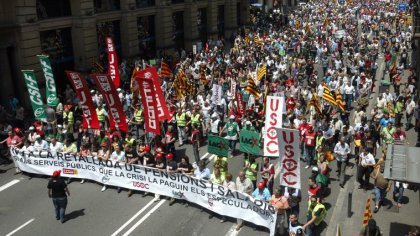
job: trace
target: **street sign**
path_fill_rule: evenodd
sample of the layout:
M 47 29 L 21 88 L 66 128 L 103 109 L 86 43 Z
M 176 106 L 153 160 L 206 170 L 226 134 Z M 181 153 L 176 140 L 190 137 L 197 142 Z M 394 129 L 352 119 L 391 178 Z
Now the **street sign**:
M 407 4 L 403 3 L 399 3 L 398 7 L 398 11 L 406 11 Z

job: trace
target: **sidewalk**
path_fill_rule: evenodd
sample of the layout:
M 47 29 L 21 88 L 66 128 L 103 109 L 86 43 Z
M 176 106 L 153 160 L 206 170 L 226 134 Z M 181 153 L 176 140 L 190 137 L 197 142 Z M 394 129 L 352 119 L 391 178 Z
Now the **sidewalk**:
M 340 190 L 336 205 L 331 213 L 332 215 L 325 235 L 329 236 L 336 235 L 337 224 L 339 224 L 341 231 L 341 235 L 348 236 L 359 235 L 362 228 L 363 218 L 366 205 L 368 198 L 372 196 L 371 205 L 372 218 L 375 219 L 384 236 L 405 236 L 411 226 L 420 226 L 420 191 L 414 192 L 413 190 L 405 189 L 404 194 L 404 200 L 402 208 L 398 208 L 392 197 L 393 186 L 386 196 L 388 205 L 380 208 L 378 213 L 373 213 L 375 205 L 373 191 L 373 179 L 370 180 L 371 186 L 369 190 L 365 192 L 363 189 L 358 189 L 358 183 L 355 179 L 357 174 L 357 168 L 355 167 L 346 172 L 352 178 L 344 188 Z M 409 146 L 416 146 L 417 135 L 413 128 L 406 132 Z M 378 93 L 382 72 L 378 72 L 376 79 L 376 85 L 374 99 L 376 99 Z M 352 194 L 351 209 L 350 217 L 348 217 L 349 192 Z M 403 78 L 405 81 L 409 72 L 405 71 Z M 376 158 L 378 158 L 382 150 L 378 149 Z M 381 58 L 380 68 L 383 68 L 382 56 Z M 369 115 L 372 103 L 367 110 Z

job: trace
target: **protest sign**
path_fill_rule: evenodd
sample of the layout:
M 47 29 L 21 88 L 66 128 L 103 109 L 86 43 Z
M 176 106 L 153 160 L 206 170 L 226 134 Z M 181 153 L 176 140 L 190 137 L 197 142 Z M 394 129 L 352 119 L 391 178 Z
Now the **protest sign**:
M 300 160 L 299 137 L 299 131 L 294 129 L 279 128 L 281 129 L 277 129 L 278 145 L 280 161 L 280 185 L 294 188 L 301 189 L 300 168 Z
M 30 97 L 34 114 L 36 120 L 46 120 L 46 113 L 44 105 L 40 91 L 38 87 L 38 84 L 33 70 L 22 70 L 27 88 L 28 89 L 28 93 Z
M 266 105 L 265 104 L 266 109 L 265 120 L 265 132 L 263 132 L 264 144 L 264 156 L 279 156 L 278 144 L 278 140 L 277 136 L 276 129 L 282 127 L 282 114 L 284 102 L 284 97 L 267 96 Z
M 276 218 L 277 216 L 275 209 L 267 202 L 255 199 L 249 196 L 223 186 L 178 173 L 169 173 L 153 168 L 108 160 L 99 160 L 91 156 L 85 157 L 78 156 L 66 153 L 42 151 L 30 152 L 27 151 L 23 152 L 17 149 L 11 148 L 11 155 L 17 167 L 25 172 L 44 175 L 50 175 L 56 170 L 61 170 L 63 177 L 86 179 L 92 180 L 103 184 L 117 186 L 124 188 L 149 192 L 184 200 L 194 203 L 219 214 L 235 218 L 239 218 L 270 229 L 271 235 L 274 235 Z
M 208 138 L 208 151 L 209 153 L 224 157 L 227 157 L 228 155 L 229 147 L 228 140 L 227 140 L 223 138 L 222 137 L 209 135 Z
M 39 55 L 37 56 L 40 61 L 41 66 L 44 76 L 46 84 L 46 88 L 47 106 L 54 107 L 58 106 L 57 105 L 57 95 L 55 81 L 50 61 L 48 56 L 44 55 Z
M 257 132 L 251 131 L 244 129 L 242 129 L 240 133 L 240 151 L 254 155 L 258 155 L 260 154 L 259 141 L 259 135 Z

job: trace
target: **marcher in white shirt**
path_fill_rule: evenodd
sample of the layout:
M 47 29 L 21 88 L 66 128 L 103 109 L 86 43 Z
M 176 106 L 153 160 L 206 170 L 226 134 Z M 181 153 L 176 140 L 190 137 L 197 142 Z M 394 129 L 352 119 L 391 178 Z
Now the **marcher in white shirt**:
M 33 145 L 35 150 L 38 151 L 44 151 L 48 150 L 49 146 L 48 142 L 44 140 L 42 140 L 40 135 L 37 135 L 35 138 L 36 140 Z
M 382 93 L 381 93 L 379 94 L 378 95 L 377 102 L 377 106 L 379 110 L 381 110 L 386 106 L 387 102 L 386 97 L 385 99 Z
M 414 110 L 416 106 L 415 102 L 412 97 L 413 96 L 409 95 L 408 96 L 405 106 L 406 104 L 406 130 L 410 129 L 411 125 L 412 125 L 411 122 L 414 112 Z
M 388 88 L 385 92 L 384 94 L 383 92 L 383 97 L 385 98 L 387 103 L 392 102 L 393 102 L 394 98 L 393 100 L 393 96 L 389 91 L 389 90 Z
M 55 137 L 51 139 L 51 142 L 49 146 L 50 151 L 55 153 L 60 152 L 64 151 L 63 150 L 63 145 L 60 141 L 59 143 Z
M 376 162 L 372 154 L 368 152 L 366 148 L 363 148 L 363 150 L 359 156 L 358 166 L 359 165 L 358 171 L 358 175 L 359 189 L 363 188 L 366 191 L 369 184 L 369 176 L 373 169 L 373 167 L 376 163 Z
M 352 103 L 354 97 L 355 89 L 353 85 L 349 82 L 344 86 L 344 90 L 345 100 L 348 110 L 351 106 L 351 102 Z

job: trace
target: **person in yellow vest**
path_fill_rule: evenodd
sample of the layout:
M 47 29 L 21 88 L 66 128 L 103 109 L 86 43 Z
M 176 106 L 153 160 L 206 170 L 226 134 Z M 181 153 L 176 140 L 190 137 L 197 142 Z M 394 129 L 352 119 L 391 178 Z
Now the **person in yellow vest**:
M 129 146 L 132 148 L 136 146 L 136 142 L 131 132 L 127 132 L 126 137 L 124 140 L 124 147 Z
M 74 125 L 74 116 L 73 111 L 70 110 L 70 107 L 66 106 L 64 111 L 63 116 L 64 124 L 66 124 L 66 132 L 71 134 L 73 133 Z
M 249 156 L 249 159 L 245 161 L 245 166 L 243 170 L 245 172 L 246 178 L 250 179 L 253 184 L 254 188 L 256 187 L 257 178 L 258 168 L 258 164 L 256 161 L 254 156 Z
M 96 107 L 96 111 L 98 119 L 98 120 L 101 126 L 102 127 L 106 129 L 108 127 L 107 124 L 107 120 L 108 114 L 105 108 L 101 102 L 99 102 L 98 105 L 97 109 Z
M 130 124 L 131 124 L 135 125 L 136 129 L 136 138 L 139 139 L 140 137 L 140 129 L 144 130 L 144 118 L 143 109 L 141 108 L 141 104 L 136 104 L 136 107 L 135 107 L 132 119 L 130 120 Z
M 191 115 L 190 120 L 187 124 L 187 128 L 189 124 L 190 126 L 195 125 L 199 128 L 200 134 L 204 133 L 202 131 L 202 117 L 203 117 L 199 112 L 197 108 L 194 108 Z
M 325 218 L 327 213 L 327 209 L 325 207 L 321 202 L 317 200 L 317 195 L 312 195 L 308 203 L 308 211 L 307 216 L 308 222 L 302 226 L 303 230 L 306 231 L 306 235 L 319 235 L 319 226 L 321 223 Z
M 186 131 L 187 119 L 187 115 L 186 113 L 182 111 L 182 108 L 178 108 L 177 112 L 175 115 L 175 117 L 177 125 L 178 136 L 179 142 L 179 146 L 181 146 L 183 145 L 185 140 L 186 140 Z

